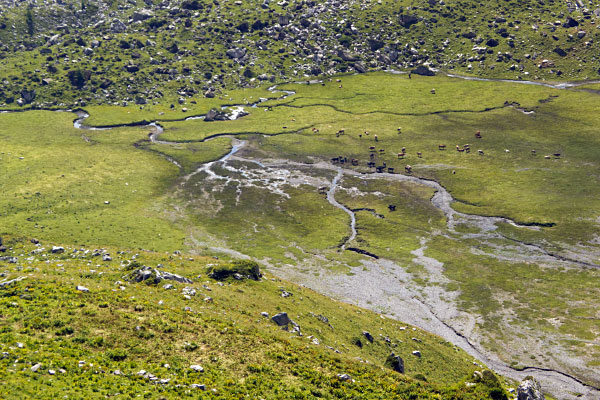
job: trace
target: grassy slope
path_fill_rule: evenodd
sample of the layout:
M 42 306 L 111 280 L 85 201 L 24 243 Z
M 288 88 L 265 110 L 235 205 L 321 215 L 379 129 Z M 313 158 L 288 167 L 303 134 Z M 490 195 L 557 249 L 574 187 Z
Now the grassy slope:
M 439 338 L 347 304 L 333 301 L 304 288 L 270 277 L 261 281 L 227 282 L 222 285 L 206 276 L 206 265 L 224 263 L 207 257 L 193 257 L 163 253 L 119 251 L 115 248 L 105 248 L 100 252 L 112 254 L 113 260 L 105 262 L 92 253 L 74 252 L 69 246 L 63 255 L 50 254 L 47 246 L 37 248 L 29 243 L 5 238 L 5 242 L 19 259 L 16 265 L 2 263 L 1 270 L 6 278 L 26 276 L 25 280 L 0 290 L 1 315 L 0 350 L 6 353 L 0 360 L 0 375 L 4 376 L 2 390 L 4 398 L 28 396 L 51 398 L 64 395 L 98 398 L 117 395 L 150 397 L 171 396 L 197 398 L 199 390 L 190 388 L 190 384 L 204 384 L 214 398 L 235 398 L 246 395 L 274 398 L 386 398 L 395 397 L 476 399 L 488 398 L 491 388 L 484 384 L 467 387 L 463 383 L 476 368 L 468 355 Z M 194 284 L 175 284 L 173 289 L 124 281 L 125 265 L 135 259 L 136 263 L 152 266 L 163 264 L 165 270 L 194 278 Z M 302 336 L 281 330 L 268 319 L 259 315 L 263 311 L 273 314 L 284 310 L 300 325 Z M 405 358 L 406 375 L 402 375 L 381 367 L 391 350 Z M 376 341 L 360 348 L 353 343 L 359 338 L 364 344 L 363 330 L 371 331 Z M 143 370 L 169 382 L 157 385 L 136 373 Z M 196 295 L 187 300 L 181 294 L 183 287 L 195 288 Z M 347 372 L 356 381 L 344 383 L 335 376 Z M 203 365 L 204 372 L 196 373 L 188 367 L 193 364 Z M 76 291 L 76 284 L 89 288 L 89 294 Z M 293 297 L 282 298 L 281 288 L 291 292 Z M 35 373 L 29 369 L 39 362 L 42 367 Z M 319 314 L 328 317 L 328 324 L 318 319 Z M 410 353 L 416 350 L 422 351 L 420 359 Z M 22 257 L 34 249 L 35 255 Z M 47 370 L 55 370 L 57 375 L 50 375 Z M 118 369 L 122 375 L 112 373 Z
M 3 144 L 0 165 L 2 172 L 2 230 L 48 239 L 60 240 L 70 243 L 123 244 L 126 237 L 129 246 L 159 249 L 171 249 L 179 247 L 184 237 L 182 231 L 159 220 L 150 209 L 168 188 L 177 171 L 175 167 L 167 163 L 158 155 L 132 150 L 132 143 L 145 137 L 147 132 L 137 127 L 101 133 L 102 139 L 109 138 L 110 143 L 93 141 L 94 132 L 83 132 L 72 127 L 73 114 L 35 111 L 25 114 L 3 114 L 0 135 Z M 82 138 L 82 134 L 90 136 L 89 143 Z M 162 227 L 160 231 L 155 230 L 157 225 Z
M 269 113 L 257 108 L 249 117 L 216 125 L 199 121 L 166 123 L 168 139 L 200 140 L 225 128 L 227 133 L 255 132 L 276 133 L 278 128 L 294 123 L 316 125 L 321 133 L 306 131 L 300 134 L 263 137 L 248 135 L 255 153 L 304 161 L 316 156 L 326 159 L 341 152 L 364 163 L 376 132 L 381 140 L 375 145 L 387 149 L 383 159 L 400 170 L 407 163 L 413 164 L 415 174 L 437 179 L 466 204 L 455 202 L 455 207 L 471 212 L 509 216 L 522 221 L 555 222 L 556 226 L 535 231 L 504 227 L 511 236 L 560 247 L 564 241 L 585 242 L 596 235 L 596 136 L 593 111 L 598 100 L 591 94 L 520 85 L 479 83 L 469 88 L 487 96 L 484 101 L 472 96 L 457 99 L 459 107 L 480 109 L 502 105 L 507 99 L 536 110 L 531 117 L 509 107 L 482 113 L 449 113 L 419 116 L 376 114 L 356 115 L 311 105 L 331 101 L 340 108 L 357 109 L 360 103 L 341 99 L 343 91 L 365 93 L 364 110 L 393 109 L 399 103 L 403 110 L 431 112 L 451 101 L 450 96 L 439 103 L 437 99 L 467 82 L 446 79 L 375 75 L 372 80 L 365 76 L 343 77 L 343 90 L 334 82 L 321 86 L 292 85 L 299 95 L 279 102 L 305 102 L 304 108 L 274 107 Z M 322 264 L 335 269 L 340 261 L 355 265 L 360 256 L 339 252 L 337 247 L 348 233 L 346 214 L 334 211 L 313 188 L 285 189 L 293 195 L 289 201 L 258 189 L 244 190 L 237 206 L 235 185 L 202 198 L 212 188 L 197 177 L 174 198 L 180 187 L 173 184 L 179 174 L 176 168 L 159 156 L 131 146 L 147 137 L 147 129 L 131 128 L 108 131 L 80 131 L 72 129 L 73 114 L 34 112 L 0 115 L 3 152 L 0 167 L 8 179 L 2 182 L 2 231 L 64 242 L 171 250 L 187 246 L 201 249 L 220 244 L 272 262 L 296 263 L 311 259 L 313 253 L 324 256 Z M 519 319 L 538 332 L 529 336 L 558 343 L 582 354 L 592 368 L 597 348 L 586 344 L 596 336 L 595 304 L 581 304 L 584 299 L 595 296 L 595 271 L 561 272 L 562 279 L 555 279 L 555 272 L 494 260 L 468 252 L 468 243 L 437 240 L 429 243 L 427 254 L 447 263 L 446 275 L 454 281 L 449 290 L 460 289 L 461 307 L 484 316 L 483 328 L 489 335 L 489 349 L 506 348 L 514 332 L 500 328 L 504 310 L 518 309 Z M 401 219 L 386 212 L 387 201 L 360 200 L 338 196 L 351 207 L 369 207 L 391 217 L 383 222 L 362 211 L 358 215 L 360 247 L 385 253 L 389 257 L 403 262 L 411 259 L 410 251 L 420 247 L 417 237 L 440 228 L 440 215 L 427 204 L 428 191 L 401 186 L 379 187 L 413 211 L 398 210 Z M 202 143 L 181 144 L 166 150 L 164 145 L 152 147 L 181 161 L 187 171 L 228 151 L 228 138 Z M 513 296 L 519 289 L 506 282 L 515 277 L 528 282 L 530 290 L 519 293 L 519 305 L 501 300 L 502 295 Z M 451 146 L 468 142 L 486 151 L 486 157 L 456 153 Z M 560 160 L 545 160 L 541 156 L 558 150 L 565 154 Z M 402 145 L 408 148 L 407 159 L 398 161 L 394 154 Z M 509 357 L 529 365 L 529 355 L 512 353 Z M 392 87 L 384 98 L 370 95 L 383 87 Z M 260 115 L 274 115 L 269 124 L 260 125 Z M 559 318 L 561 326 L 549 325 L 544 318 Z M 472 134 L 481 128 L 484 138 L 476 142 Z M 436 150 L 441 141 L 450 147 L 444 152 Z M 345 127 L 346 134 L 336 139 L 335 131 Z M 409 197 L 397 197 L 397 191 L 408 190 Z M 552 95 L 560 96 L 547 103 L 538 103 Z M 529 155 L 530 148 L 538 148 L 538 157 Z M 397 232 L 406 232 L 399 247 Z M 322 232 L 323 220 L 332 230 Z M 367 128 L 372 134 L 357 138 Z M 142 120 L 134 113 L 130 122 Z M 421 159 L 414 154 L 420 150 L 425 154 Z M 408 265 L 417 276 L 420 269 Z M 488 84 L 497 97 L 489 95 Z M 311 90 L 322 92 L 312 97 Z M 433 86 L 437 95 L 428 93 Z M 404 133 L 395 133 L 399 125 Z M 343 185 L 355 185 L 349 179 Z

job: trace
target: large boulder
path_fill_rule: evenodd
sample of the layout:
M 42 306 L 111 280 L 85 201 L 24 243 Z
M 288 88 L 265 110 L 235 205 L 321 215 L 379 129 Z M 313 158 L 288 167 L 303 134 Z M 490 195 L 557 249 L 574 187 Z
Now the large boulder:
M 204 121 L 206 122 L 217 121 L 224 121 L 229 120 L 229 118 L 226 113 L 223 112 L 218 110 L 212 109 L 205 115 Z
M 498 40 L 494 38 L 491 38 L 486 41 L 486 45 L 489 47 L 495 47 L 499 45 L 499 44 Z
M 110 27 L 112 33 L 122 33 L 126 31 L 127 30 L 127 26 L 121 21 L 118 19 L 114 19 L 111 25 L 111 29 Z
M 241 48 L 231 48 L 233 49 L 229 49 L 226 51 L 226 55 L 230 58 L 235 59 L 240 59 L 244 57 L 246 53 L 246 50 Z
M 419 66 L 410 72 L 413 74 L 424 76 L 434 76 L 435 74 L 435 72 L 431 70 L 427 67 L 423 65 L 419 65 Z
M 129 281 L 136 282 L 144 282 L 148 284 L 157 284 L 164 280 L 172 280 L 181 283 L 194 283 L 190 279 L 182 276 L 153 268 L 145 266 L 140 268 L 133 271 L 124 277 L 124 279 Z
M 287 326 L 291 321 L 287 314 L 288 313 L 283 312 L 273 316 L 271 319 L 274 322 L 279 326 Z
M 529 377 L 520 383 L 517 389 L 517 400 L 546 400 L 542 392 L 540 384 L 533 377 Z
M 579 22 L 571 17 L 568 17 L 564 24 L 563 23 L 563 27 L 568 28 L 579 26 Z
M 141 9 L 143 10 L 135 11 L 132 17 L 133 22 L 141 21 L 152 18 L 154 16 L 153 11 L 149 10 Z
M 392 352 L 388 357 L 386 360 L 385 365 L 397 372 L 402 373 L 402 374 L 405 372 L 403 359 L 401 357 L 396 355 Z
M 399 17 L 399 22 L 402 27 L 406 28 L 410 28 L 410 26 L 419 22 L 419 18 L 415 15 L 401 14 Z
M 338 51 L 338 56 L 344 61 L 358 61 L 359 59 L 359 57 L 348 52 L 343 50 L 339 50 L 341 51 Z
M 29 104 L 32 103 L 36 96 L 36 91 L 34 90 L 29 90 L 23 89 L 20 94 L 21 94 L 21 98 L 24 100 L 25 104 Z
M 559 47 L 557 47 L 552 51 L 562 57 L 565 57 L 567 54 L 567 52 L 561 48 Z

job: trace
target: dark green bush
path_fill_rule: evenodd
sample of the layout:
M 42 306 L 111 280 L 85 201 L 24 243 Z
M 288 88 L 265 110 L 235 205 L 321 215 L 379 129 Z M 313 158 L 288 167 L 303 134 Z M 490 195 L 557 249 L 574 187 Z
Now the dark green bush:
M 231 277 L 240 276 L 245 279 L 259 280 L 262 275 L 258 263 L 250 260 L 236 260 L 229 264 L 225 264 L 211 267 L 208 271 L 210 277 L 217 280 L 224 280 Z

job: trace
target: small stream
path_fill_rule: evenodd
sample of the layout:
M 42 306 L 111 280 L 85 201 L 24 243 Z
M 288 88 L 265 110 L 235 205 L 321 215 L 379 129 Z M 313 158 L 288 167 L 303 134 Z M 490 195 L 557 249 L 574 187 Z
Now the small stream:
M 348 243 L 352 242 L 357 236 L 356 225 L 356 217 L 354 212 L 343 205 L 336 201 L 335 196 L 335 192 L 337 188 L 339 180 L 343 177 L 344 173 L 343 169 L 339 168 L 336 176 L 332 180 L 330 188 L 327 193 L 327 199 L 330 204 L 342 210 L 349 215 L 351 220 L 350 222 L 351 234 L 349 238 L 345 240 L 341 247 L 342 250 L 345 250 Z

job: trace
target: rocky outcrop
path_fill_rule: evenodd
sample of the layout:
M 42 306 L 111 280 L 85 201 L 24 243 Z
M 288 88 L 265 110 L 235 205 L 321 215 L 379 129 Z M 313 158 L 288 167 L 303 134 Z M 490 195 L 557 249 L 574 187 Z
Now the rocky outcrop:
M 542 392 L 540 384 L 533 377 L 529 377 L 520 383 L 517 389 L 517 400 L 545 400 L 544 394 Z
M 189 279 L 179 275 L 145 266 L 140 268 L 133 271 L 129 274 L 124 277 L 124 279 L 129 281 L 136 282 L 144 282 L 150 284 L 157 284 L 164 280 L 172 280 L 181 283 L 194 283 Z

